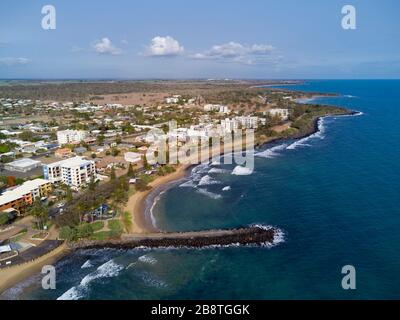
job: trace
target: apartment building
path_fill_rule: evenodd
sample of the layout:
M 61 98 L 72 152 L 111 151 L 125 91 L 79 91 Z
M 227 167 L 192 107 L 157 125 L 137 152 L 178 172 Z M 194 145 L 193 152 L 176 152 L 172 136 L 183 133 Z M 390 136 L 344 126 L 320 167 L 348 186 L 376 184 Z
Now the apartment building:
M 225 120 L 221 120 L 221 126 L 223 131 L 227 133 L 234 132 L 235 132 L 239 129 L 257 129 L 258 127 L 258 122 L 262 120 L 256 116 L 239 116 L 232 119 L 226 118 Z
M 221 113 L 225 114 L 230 113 L 230 109 L 226 106 L 217 104 L 208 104 L 204 105 L 204 111 L 210 112 L 215 111 L 219 113 Z
M 83 130 L 65 130 L 63 131 L 58 131 L 57 134 L 57 138 L 58 142 L 60 145 L 72 143 L 78 143 L 82 141 L 86 138 L 88 137 L 88 132 Z
M 274 117 L 278 117 L 282 120 L 288 120 L 289 116 L 289 110 L 287 109 L 278 108 L 274 108 L 267 111 L 270 116 Z
M 235 117 L 235 119 L 240 125 L 242 129 L 256 129 L 258 126 L 258 117 L 256 116 L 242 116 L 240 117 Z
M 15 209 L 19 211 L 23 211 L 26 207 L 32 205 L 35 200 L 39 198 L 46 197 L 51 191 L 52 187 L 50 181 L 42 179 L 35 179 L 26 182 L 19 186 L 13 189 L 7 191 L 3 193 L 0 197 L 0 211 L 2 211 L 11 208 Z
M 96 170 L 94 161 L 88 160 L 81 157 L 75 157 L 73 158 L 67 159 L 46 165 L 43 166 L 44 177 L 50 181 L 54 183 L 63 183 L 75 189 L 78 189 L 82 186 L 86 184 L 95 176 Z

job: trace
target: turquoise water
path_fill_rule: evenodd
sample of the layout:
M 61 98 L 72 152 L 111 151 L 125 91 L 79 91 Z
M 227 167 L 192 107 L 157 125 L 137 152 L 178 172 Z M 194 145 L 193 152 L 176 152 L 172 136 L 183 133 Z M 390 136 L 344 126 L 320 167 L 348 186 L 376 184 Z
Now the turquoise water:
M 197 230 L 205 228 L 234 227 L 255 223 L 278 226 L 285 234 L 283 242 L 272 248 L 229 248 L 194 250 L 133 250 L 129 251 L 97 250 L 79 252 L 59 262 L 57 266 L 58 273 L 57 290 L 45 291 L 35 287 L 21 295 L 21 286 L 5 293 L 23 298 L 54 299 L 64 294 L 64 298 L 105 299 L 363 299 L 400 298 L 400 196 L 400 104 L 399 99 L 400 81 L 372 81 L 313 81 L 303 85 L 287 87 L 298 90 L 339 93 L 338 97 L 320 98 L 318 102 L 346 107 L 363 112 L 362 116 L 325 118 L 321 125 L 322 132 L 312 138 L 293 145 L 293 141 L 281 142 L 258 151 L 255 162 L 255 173 L 247 176 L 231 175 L 234 166 L 208 166 L 196 167 L 189 178 L 162 194 L 153 211 L 158 225 L 166 230 Z M 357 290 L 346 291 L 341 288 L 342 267 L 349 264 L 357 269 Z M 36 283 L 38 278 L 32 278 L 29 283 Z M 208 175 L 203 181 L 199 187 L 199 180 Z M 222 191 L 228 185 L 230 190 Z

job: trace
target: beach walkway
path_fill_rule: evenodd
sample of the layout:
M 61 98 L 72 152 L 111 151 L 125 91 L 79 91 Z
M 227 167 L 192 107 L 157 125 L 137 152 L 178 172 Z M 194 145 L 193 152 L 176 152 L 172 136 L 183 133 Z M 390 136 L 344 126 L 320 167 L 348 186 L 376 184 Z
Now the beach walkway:
M 39 258 L 47 254 L 55 249 L 61 245 L 64 241 L 56 240 L 45 240 L 35 247 L 32 247 L 16 256 L 5 260 L 0 262 L 0 269 L 6 268 L 25 263 L 30 262 Z

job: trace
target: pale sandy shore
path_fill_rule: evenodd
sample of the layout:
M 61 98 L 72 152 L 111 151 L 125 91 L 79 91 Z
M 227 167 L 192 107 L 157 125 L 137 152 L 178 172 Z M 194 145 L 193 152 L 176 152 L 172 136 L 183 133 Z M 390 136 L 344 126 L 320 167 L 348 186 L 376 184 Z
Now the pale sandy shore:
M 1 293 L 19 283 L 25 279 L 37 273 L 41 272 L 43 266 L 53 264 L 63 256 L 67 254 L 68 250 L 65 244 L 61 245 L 52 251 L 44 255 L 39 258 L 27 263 L 14 266 L 4 269 L 0 269 L 0 293 Z
M 132 214 L 132 225 L 131 229 L 129 233 L 133 234 L 137 234 L 150 233 L 157 231 L 146 219 L 145 214 L 145 202 L 148 195 L 155 189 L 173 181 L 179 180 L 185 177 L 186 171 L 189 165 L 180 165 L 175 172 L 167 175 L 158 177 L 148 185 L 152 188 L 142 192 L 137 192 L 132 195 L 129 199 L 126 205 L 124 210 Z

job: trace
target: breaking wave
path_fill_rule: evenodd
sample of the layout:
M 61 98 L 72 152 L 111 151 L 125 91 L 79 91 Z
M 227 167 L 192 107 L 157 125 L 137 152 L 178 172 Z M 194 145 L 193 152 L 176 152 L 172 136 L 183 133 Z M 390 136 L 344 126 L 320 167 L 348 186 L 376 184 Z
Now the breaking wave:
M 93 266 L 90 260 L 87 260 L 81 267 L 81 269 L 89 268 L 93 267 Z
M 222 197 L 221 195 L 208 191 L 205 189 L 196 188 L 196 191 L 199 193 L 204 195 L 208 197 L 216 200 L 217 199 L 221 199 Z
M 71 288 L 56 299 L 58 300 L 77 300 L 84 297 L 89 285 L 92 281 L 96 279 L 116 277 L 124 267 L 116 263 L 111 259 L 97 268 L 97 270 L 85 276 L 81 281 L 79 285 Z
M 278 151 L 284 150 L 289 145 L 285 144 L 280 145 L 276 146 L 275 146 L 266 150 L 255 154 L 255 156 L 267 158 L 274 158 L 279 155 Z
M 58 296 L 57 300 L 77 300 L 84 297 L 84 295 L 79 291 L 77 287 L 72 287 L 64 293 L 59 297 Z
M 196 185 L 192 180 L 188 180 L 190 181 L 187 181 L 179 185 L 179 187 L 185 187 L 192 188 L 196 186 Z
M 227 173 L 228 171 L 229 170 L 218 168 L 213 168 L 207 172 L 210 174 L 223 173 Z
M 312 139 L 318 138 L 320 139 L 324 139 L 325 137 L 324 132 L 325 134 L 324 118 L 320 118 L 318 121 L 318 131 L 313 134 L 309 135 L 309 136 L 294 142 L 287 147 L 285 148 L 288 150 L 293 150 L 297 148 L 298 147 L 310 146 L 311 145 L 304 143 Z
M 254 224 L 253 227 L 257 227 L 261 229 L 268 230 L 273 229 L 275 230 L 273 242 L 271 243 L 265 243 L 264 246 L 268 247 L 272 247 L 276 246 L 281 243 L 283 243 L 285 240 L 285 236 L 284 232 L 280 229 L 269 225 L 259 224 Z
M 212 178 L 212 177 L 208 175 L 204 175 L 200 180 L 198 184 L 198 186 L 205 186 L 210 185 L 221 184 L 221 182 Z
M 140 256 L 138 259 L 140 262 L 149 264 L 153 265 L 157 263 L 157 259 L 150 255 L 142 255 L 144 256 Z
M 233 170 L 231 174 L 234 175 L 249 175 L 253 173 L 253 170 L 254 169 L 241 166 L 236 166 Z

